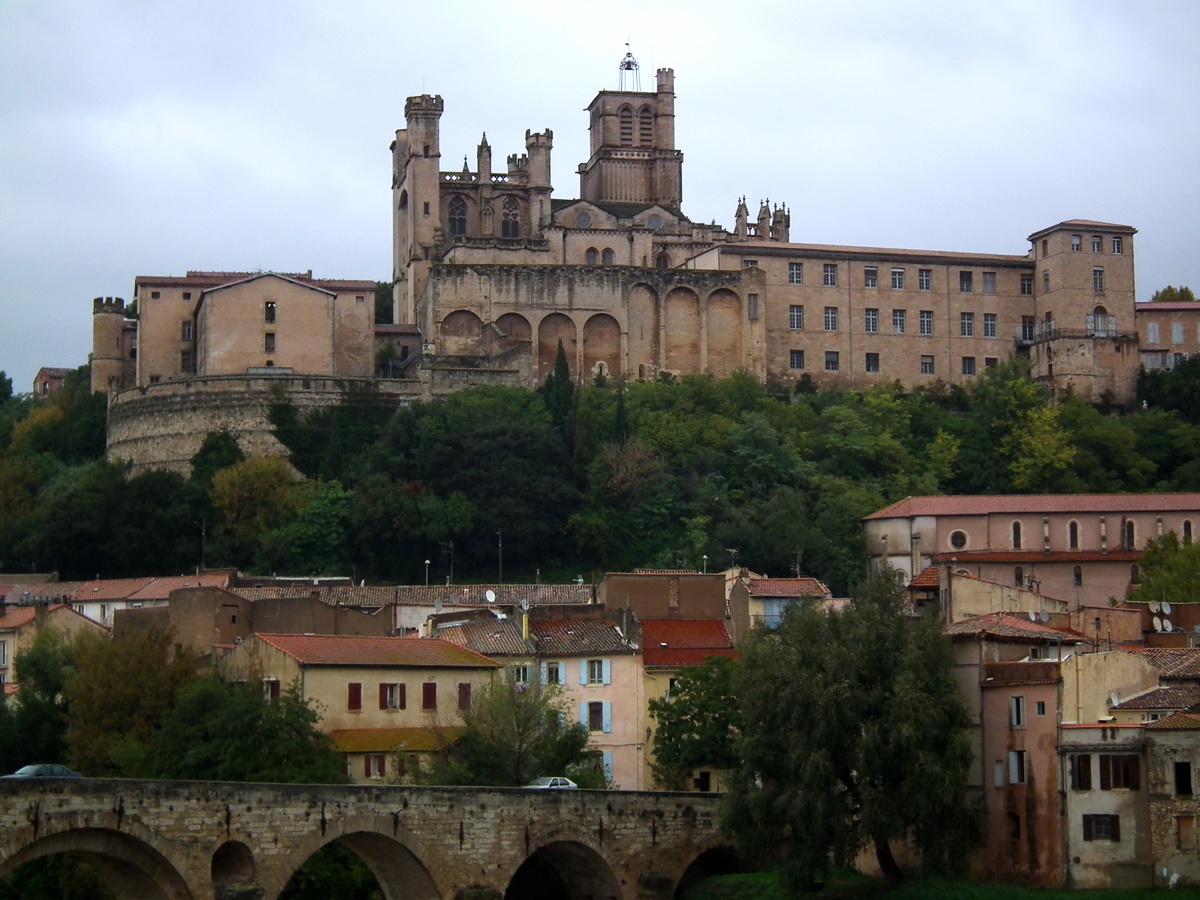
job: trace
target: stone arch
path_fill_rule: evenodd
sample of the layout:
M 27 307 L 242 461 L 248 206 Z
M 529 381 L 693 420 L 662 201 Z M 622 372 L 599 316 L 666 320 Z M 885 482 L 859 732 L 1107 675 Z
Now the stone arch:
M 398 210 L 406 210 L 408 207 L 408 193 L 406 189 L 401 191 L 398 203 Z
M 627 105 L 623 105 L 618 111 L 619 133 L 619 143 L 623 146 L 632 146 L 634 142 L 634 112 L 631 106 Z
M 667 295 L 665 301 L 665 358 L 662 367 L 671 371 L 687 374 L 701 372 L 699 298 L 693 290 L 686 288 L 674 288 Z
M 627 348 L 629 369 L 639 371 L 638 378 L 655 377 L 658 370 L 660 357 L 659 298 L 654 288 L 643 282 L 632 286 L 627 295 L 625 316 L 628 344 Z
M 0 877 L 4 877 L 23 864 L 42 857 L 60 854 L 70 855 L 90 866 L 108 886 L 117 897 L 135 897 L 147 900 L 191 900 L 194 896 L 178 867 L 158 850 L 145 841 L 126 832 L 103 828 L 82 828 L 59 832 L 39 839 L 0 859 Z
M 616 319 L 606 313 L 598 313 L 589 318 L 584 324 L 583 335 L 583 369 L 585 377 L 613 371 L 621 372 L 623 368 L 621 357 L 621 329 Z
M 440 326 L 441 338 L 440 352 L 444 355 L 479 355 L 481 350 L 482 322 L 478 316 L 467 310 L 457 310 L 447 315 L 442 321 Z
M 500 316 L 495 322 L 491 330 L 494 336 L 492 356 L 505 366 L 516 365 L 527 377 L 531 372 L 532 348 L 533 344 L 531 324 L 523 315 L 515 313 L 507 313 Z
M 523 900 L 527 898 L 621 897 L 624 893 L 608 861 L 590 846 L 574 840 L 555 840 L 542 845 L 532 852 L 516 870 L 509 881 L 505 894 L 506 900 Z
M 276 894 L 284 888 L 288 879 L 315 853 L 332 843 L 338 843 L 355 853 L 371 871 L 386 897 L 402 897 L 406 900 L 441 900 L 441 893 L 432 874 L 418 854 L 404 842 L 371 830 L 352 830 L 340 835 L 334 835 L 315 844 L 305 844 L 301 852 L 291 860 L 292 864 L 277 889 Z
M 707 354 L 707 368 L 709 373 L 718 378 L 729 375 L 744 365 L 743 357 L 741 300 L 734 292 L 722 289 L 715 291 L 708 297 L 706 314 Z
M 585 264 L 591 266 L 599 265 L 599 253 L 595 247 L 590 247 L 586 250 L 585 257 Z
M 219 846 L 212 856 L 211 865 L 211 878 L 214 889 L 219 895 L 222 889 L 233 885 L 254 883 L 256 876 L 256 868 L 253 853 L 247 845 L 237 840 L 229 840 Z
M 721 845 L 708 848 L 697 856 L 685 869 L 679 878 L 674 891 L 674 898 L 682 898 L 691 887 L 705 879 L 720 875 L 748 873 L 751 869 L 742 859 L 733 847 L 726 845 Z
M 576 327 L 574 321 L 563 313 L 552 313 L 541 320 L 538 327 L 537 378 L 539 382 L 552 372 L 554 366 L 558 341 L 561 339 L 572 376 L 576 374 L 575 352 L 576 348 Z

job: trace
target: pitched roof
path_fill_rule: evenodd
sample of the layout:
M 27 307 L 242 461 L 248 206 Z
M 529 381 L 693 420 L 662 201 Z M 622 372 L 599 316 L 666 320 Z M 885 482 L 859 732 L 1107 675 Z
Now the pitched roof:
M 1200 493 L 1142 493 L 1138 494 L 1059 494 L 1037 495 L 968 495 L 907 497 L 869 515 L 864 520 L 907 518 L 918 516 L 966 516 L 996 514 L 1062 513 L 1068 512 L 1114 514 L 1151 511 L 1200 511 Z
M 1200 680 L 1200 648 L 1157 648 L 1134 645 L 1121 647 L 1126 651 L 1140 653 L 1151 665 L 1160 670 L 1160 679 Z
M 213 572 L 202 572 L 198 575 L 155 578 L 147 585 L 130 594 L 127 599 L 138 601 L 149 600 L 169 600 L 170 591 L 183 588 L 204 587 L 228 588 L 233 573 L 222 571 Z
M 523 638 L 518 623 L 510 618 L 506 619 L 467 623 L 438 628 L 438 637 L 486 656 L 533 656 L 533 645 Z
M 338 750 L 344 753 L 365 752 L 388 752 L 395 750 L 410 752 L 429 752 L 438 750 L 457 739 L 461 729 L 453 726 L 435 726 L 431 727 L 407 727 L 360 729 L 337 729 L 328 733 Z
M 1200 302 L 1190 301 L 1144 301 L 1135 303 L 1134 308 L 1135 314 L 1141 313 L 1168 312 L 1195 312 L 1200 313 Z
M 401 586 L 395 588 L 397 602 L 414 605 L 477 606 L 518 605 L 524 600 L 531 606 L 589 604 L 594 603 L 594 594 L 591 584 L 505 584 Z M 491 590 L 495 600 L 488 601 L 487 594 Z
M 1139 561 L 1143 555 L 1143 550 L 1111 550 L 1106 552 L 1097 550 L 1057 550 L 1047 551 L 1031 549 L 998 549 L 974 551 L 940 551 L 933 554 L 933 559 L 940 563 L 956 561 L 960 563 L 1045 562 L 1079 563 L 1086 562 L 1127 563 Z
M 625 638 L 615 624 L 603 618 L 568 618 L 558 619 L 531 620 L 530 625 L 531 634 L 535 639 L 538 654 L 544 656 L 594 655 L 601 653 L 629 653 L 636 650 Z
M 1200 686 L 1187 686 L 1162 687 L 1151 690 L 1122 702 L 1113 708 L 1121 710 L 1185 710 L 1200 702 Z
M 1084 219 L 1071 219 L 1039 230 L 1029 236 L 1028 240 L 1035 240 L 1043 235 L 1065 227 L 1092 228 L 1110 230 L 1115 230 L 1130 234 L 1136 233 L 1136 229 L 1131 226 Z
M 125 600 L 129 598 L 135 593 L 149 586 L 155 580 L 149 576 L 141 578 L 117 579 L 108 579 L 85 582 L 73 593 L 73 602 L 106 602 L 116 600 Z
M 724 621 L 713 620 L 650 619 L 642 620 L 643 652 L 643 663 L 646 668 L 672 668 L 702 664 L 709 656 L 737 656 Z
M 1159 731 L 1192 730 L 1200 730 L 1200 713 L 1192 711 L 1180 711 L 1147 723 L 1143 727 L 1148 730 Z
M 919 589 L 940 588 L 940 575 L 938 566 L 928 566 L 910 581 L 908 587 L 911 589 Z
M 815 578 L 809 577 L 787 578 L 762 578 L 750 577 L 748 589 L 751 596 L 760 597 L 800 597 L 807 596 L 827 598 L 831 596 L 831 591 L 824 583 Z
M 1028 641 L 1065 641 L 1073 643 L 1087 640 L 1083 634 L 1067 629 L 1060 629 L 1002 612 L 996 612 L 970 618 L 947 626 L 947 633 L 951 636 L 969 636 Z
M 256 634 L 257 638 L 290 656 L 303 665 L 463 668 L 497 668 L 499 664 L 468 649 L 443 640 L 428 638 L 399 638 L 311 635 Z
M 82 586 L 83 582 L 37 582 L 24 584 L 17 583 L 0 585 L 0 598 L 4 599 L 9 603 L 16 603 L 24 600 L 27 593 L 29 599 L 60 601 L 69 600 L 75 592 Z

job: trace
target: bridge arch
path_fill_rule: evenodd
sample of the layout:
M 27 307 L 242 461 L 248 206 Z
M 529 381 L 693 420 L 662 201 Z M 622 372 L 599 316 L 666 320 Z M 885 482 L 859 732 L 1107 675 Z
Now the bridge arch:
M 419 849 L 409 845 L 416 842 L 414 836 L 406 834 L 401 840 L 402 828 L 395 837 L 390 836 L 394 822 L 382 823 L 386 829 L 351 825 L 337 833 L 331 832 L 303 842 L 286 866 L 273 880 L 278 882 L 267 890 L 266 897 L 277 897 L 292 876 L 312 855 L 332 843 L 337 843 L 353 851 L 371 871 L 386 898 L 390 900 L 442 900 L 442 893 L 429 869 L 419 854 Z
M 214 888 L 219 894 L 221 889 L 238 884 L 248 884 L 256 881 L 256 869 L 253 852 L 246 844 L 238 840 L 228 840 L 217 848 L 212 857 L 211 864 L 211 878 Z
M 179 868 L 161 852 L 137 837 L 126 832 L 105 828 L 79 828 L 60 831 L 37 839 L 0 859 L 0 879 L 23 864 L 42 857 L 60 854 L 72 856 L 91 867 L 117 897 L 141 900 L 192 900 L 196 898 Z
M 684 897 L 689 889 L 697 883 L 713 876 L 744 873 L 751 870 L 732 846 L 726 845 L 714 845 L 703 851 L 689 863 L 677 880 L 674 895 L 676 899 Z
M 593 848 L 577 840 L 555 840 L 542 845 L 532 852 L 516 870 L 509 880 L 503 900 L 571 900 L 576 897 L 617 898 L 624 893 L 608 860 Z

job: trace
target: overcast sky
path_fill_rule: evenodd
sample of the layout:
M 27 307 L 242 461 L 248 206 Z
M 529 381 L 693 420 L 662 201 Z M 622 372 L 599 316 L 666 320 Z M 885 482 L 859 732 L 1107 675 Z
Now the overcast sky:
M 410 94 L 442 94 L 442 168 L 457 171 L 486 130 L 497 169 L 510 153 L 524 152 L 524 130 L 554 130 L 553 180 L 558 198 L 578 196 L 577 166 L 588 153 L 586 107 L 598 89 L 615 88 L 627 39 L 642 68 L 642 90 L 653 90 L 656 67 L 676 70 L 677 146 L 684 151 L 684 210 L 692 219 L 732 226 L 738 196 L 788 204 L 793 241 L 1021 254 L 1028 234 L 1068 218 L 1087 218 L 1135 226 L 1138 300 L 1167 284 L 1199 286 L 1200 4 L 1189 0 L 994 0 L 990 2 L 622 0 L 584 4 L 561 0 L 417 0 L 1 0 L 0 23 L 0 366 L 26 391 L 39 366 L 80 366 L 90 350 L 92 296 L 130 296 L 136 275 L 181 275 L 190 269 L 305 271 L 320 277 L 390 279 L 390 144 Z

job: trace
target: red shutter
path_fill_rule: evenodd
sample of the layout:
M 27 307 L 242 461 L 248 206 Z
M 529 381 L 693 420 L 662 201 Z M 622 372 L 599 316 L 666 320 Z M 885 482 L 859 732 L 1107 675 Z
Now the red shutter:
M 460 710 L 466 710 L 470 708 L 471 702 L 471 683 L 460 683 L 458 686 L 458 704 Z
M 371 775 L 371 758 L 370 754 L 364 754 L 364 776 L 369 778 Z
M 422 707 L 425 710 L 433 710 L 437 708 L 437 684 L 428 682 L 423 684 Z
M 384 683 L 379 683 L 379 708 L 385 711 L 388 707 L 388 685 Z
M 353 710 L 361 710 L 361 692 L 362 687 L 361 683 L 348 683 L 348 709 Z
M 403 682 L 398 685 L 398 709 L 406 709 L 406 686 Z
M 386 776 L 386 756 L 380 753 L 377 757 L 377 774 L 381 777 Z

